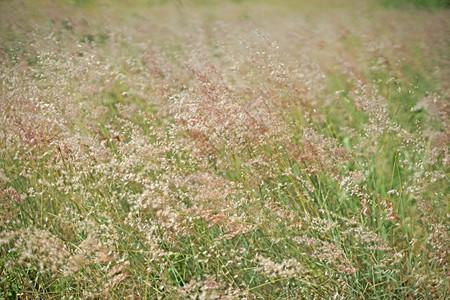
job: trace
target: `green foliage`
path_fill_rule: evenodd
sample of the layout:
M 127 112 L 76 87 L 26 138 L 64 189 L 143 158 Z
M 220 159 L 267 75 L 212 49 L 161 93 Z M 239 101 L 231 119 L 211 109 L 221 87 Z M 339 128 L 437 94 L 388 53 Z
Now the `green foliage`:
M 80 7 L 87 6 L 91 6 L 97 3 L 98 0 L 70 0 L 73 4 L 74 5 Z
M 376 0 L 379 2 L 383 5 L 387 7 L 400 8 L 411 7 L 411 6 L 419 8 L 450 8 L 450 1 L 448 0 Z

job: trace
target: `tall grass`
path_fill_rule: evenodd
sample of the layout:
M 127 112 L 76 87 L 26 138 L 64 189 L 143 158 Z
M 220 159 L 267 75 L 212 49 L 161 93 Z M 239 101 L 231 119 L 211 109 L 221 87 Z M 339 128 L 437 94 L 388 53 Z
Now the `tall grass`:
M 409 6 L 411 6 L 421 8 L 449 8 L 450 6 L 450 1 L 448 0 L 395 0 L 391 1 L 385 0 L 378 0 L 381 4 L 386 6 L 388 7 L 403 8 Z
M 446 11 L 390 11 L 350 1 L 327 9 L 317 4 L 254 4 L 213 3 L 206 8 L 193 2 L 168 3 L 164 5 L 92 3 L 75 7 L 45 2 L 27 3 L 19 13 L 20 2 L 0 3 L 3 18 L 0 57 L 0 299 L 116 299 L 120 298 L 163 299 L 444 299 L 448 297 L 449 226 L 448 221 L 448 73 L 445 68 L 449 25 Z M 275 9 L 283 14 L 283 21 L 270 12 Z M 15 10 L 16 16 L 4 14 Z

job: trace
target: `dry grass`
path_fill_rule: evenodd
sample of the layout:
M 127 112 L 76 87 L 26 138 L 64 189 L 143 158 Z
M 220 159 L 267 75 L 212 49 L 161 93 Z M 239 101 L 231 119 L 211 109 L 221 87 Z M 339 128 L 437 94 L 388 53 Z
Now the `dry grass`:
M 445 299 L 448 295 L 449 230 L 448 215 L 448 180 L 449 14 L 448 10 L 387 9 L 374 2 L 350 1 L 127 1 L 1 1 L 0 6 L 0 273 L 0 298 L 11 299 L 125 299 Z

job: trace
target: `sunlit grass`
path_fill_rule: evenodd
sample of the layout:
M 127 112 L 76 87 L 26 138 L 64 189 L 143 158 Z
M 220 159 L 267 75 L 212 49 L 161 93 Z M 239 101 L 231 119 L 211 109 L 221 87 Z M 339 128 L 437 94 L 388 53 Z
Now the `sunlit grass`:
M 142 298 L 179 299 L 380 299 L 388 298 L 445 299 L 448 293 L 448 73 L 445 67 L 448 50 L 448 10 L 388 9 L 374 2 L 222 1 L 66 1 L 7 1 L 0 3 L 0 133 L 0 298 L 13 299 L 81 298 L 96 299 Z

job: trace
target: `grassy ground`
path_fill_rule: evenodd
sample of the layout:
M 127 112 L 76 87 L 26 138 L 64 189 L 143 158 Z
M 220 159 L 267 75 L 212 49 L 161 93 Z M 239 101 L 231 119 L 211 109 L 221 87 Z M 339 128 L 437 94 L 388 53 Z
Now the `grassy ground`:
M 399 1 L 385 7 L 386 1 L 200 1 L 110 1 L 98 0 L 24 1 L 0 1 L 0 299 L 447 299 L 449 288 L 448 128 L 450 14 L 444 1 L 427 2 Z

